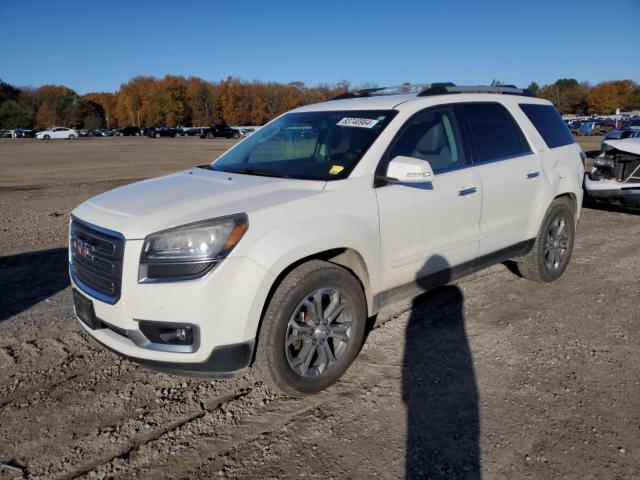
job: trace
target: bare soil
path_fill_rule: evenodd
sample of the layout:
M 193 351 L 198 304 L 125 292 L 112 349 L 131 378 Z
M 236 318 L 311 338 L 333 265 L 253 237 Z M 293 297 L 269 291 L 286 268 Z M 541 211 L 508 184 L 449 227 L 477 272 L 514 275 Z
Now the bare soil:
M 636 479 L 640 474 L 640 286 L 637 266 L 640 262 L 640 214 L 585 205 L 572 261 L 563 278 L 552 284 L 539 284 L 520 279 L 500 265 L 426 295 L 409 305 L 398 305 L 389 321 L 369 333 L 360 357 L 337 385 L 318 395 L 299 400 L 283 397 L 264 388 L 249 371 L 234 379 L 215 380 L 180 377 L 150 371 L 101 348 L 86 335 L 74 318 L 66 266 L 66 236 L 70 210 L 85 199 L 114 186 L 208 162 L 234 143 L 226 140 L 124 138 L 65 141 L 0 140 L 0 478 L 375 478 L 510 479 L 569 478 Z M 584 150 L 598 150 L 600 138 L 581 138 Z

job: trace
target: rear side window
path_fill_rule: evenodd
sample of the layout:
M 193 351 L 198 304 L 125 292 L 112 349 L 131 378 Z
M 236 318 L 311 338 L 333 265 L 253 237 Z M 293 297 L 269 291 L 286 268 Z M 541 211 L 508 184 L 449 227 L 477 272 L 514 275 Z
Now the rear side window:
M 556 148 L 574 143 L 574 140 L 567 126 L 555 108 L 550 105 L 524 104 L 519 104 L 521 109 L 533 124 L 549 148 Z
M 468 128 L 474 147 L 474 162 L 490 162 L 531 153 L 531 150 L 520 128 L 505 107 L 497 103 L 469 103 L 459 105 L 460 110 Z

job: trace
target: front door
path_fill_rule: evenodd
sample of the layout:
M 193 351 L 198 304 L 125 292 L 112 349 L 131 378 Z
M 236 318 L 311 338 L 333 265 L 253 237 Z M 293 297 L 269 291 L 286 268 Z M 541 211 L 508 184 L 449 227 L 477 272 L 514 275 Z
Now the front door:
M 376 189 L 380 220 L 381 251 L 383 287 L 387 291 L 418 283 L 438 272 L 446 277 L 454 267 L 470 266 L 476 255 L 478 247 L 482 194 L 480 179 L 474 168 L 468 164 L 454 109 L 446 106 L 427 109 L 415 115 L 406 123 L 390 150 L 381 163 L 379 172 L 386 172 L 386 166 L 391 159 L 399 155 L 428 160 L 435 174 L 433 181 L 422 184 L 386 184 Z

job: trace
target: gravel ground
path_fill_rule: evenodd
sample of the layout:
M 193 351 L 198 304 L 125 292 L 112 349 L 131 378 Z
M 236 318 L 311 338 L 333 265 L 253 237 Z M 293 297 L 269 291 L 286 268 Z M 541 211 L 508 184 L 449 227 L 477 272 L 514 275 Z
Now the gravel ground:
M 0 478 L 331 478 L 614 478 L 640 477 L 640 290 L 636 265 L 640 260 L 640 215 L 616 210 L 584 209 L 572 262 L 562 279 L 545 286 L 520 279 L 500 265 L 423 296 L 410 305 L 395 307 L 389 321 L 370 333 L 359 358 L 341 381 L 326 392 L 299 401 L 267 391 L 249 372 L 225 381 L 187 378 L 157 373 L 128 362 L 96 345 L 74 320 L 66 270 L 66 229 L 70 210 L 83 199 L 112 186 L 204 162 L 216 156 L 233 142 L 192 139 L 104 139 L 44 143 L 26 140 L 0 141 L 0 393 Z M 588 139 L 586 151 L 600 139 Z

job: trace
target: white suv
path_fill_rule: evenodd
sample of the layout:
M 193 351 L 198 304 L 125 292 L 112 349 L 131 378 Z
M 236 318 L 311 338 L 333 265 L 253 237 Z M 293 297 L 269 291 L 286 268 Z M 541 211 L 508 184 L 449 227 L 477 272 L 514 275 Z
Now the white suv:
M 545 282 L 558 279 L 569 262 L 582 200 L 583 167 L 580 150 L 552 104 L 516 87 L 456 87 L 451 84 L 433 84 L 416 90 L 403 86 L 400 94 L 381 89 L 346 94 L 327 102 L 298 108 L 280 116 L 229 150 L 213 163 L 122 187 L 96 196 L 75 209 L 70 226 L 70 269 L 76 312 L 87 332 L 107 347 L 138 362 L 168 371 L 215 376 L 228 375 L 253 364 L 264 380 L 291 395 L 305 395 L 326 388 L 343 374 L 360 350 L 367 320 L 384 306 L 496 263 L 514 258 L 523 277 Z

